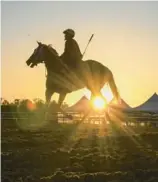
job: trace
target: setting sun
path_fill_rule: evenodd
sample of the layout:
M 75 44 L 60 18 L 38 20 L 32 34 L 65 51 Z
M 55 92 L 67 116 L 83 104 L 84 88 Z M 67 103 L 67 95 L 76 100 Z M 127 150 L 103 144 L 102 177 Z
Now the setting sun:
M 111 90 L 107 84 L 101 89 L 101 93 L 103 97 L 107 100 L 107 104 L 108 103 L 113 99 L 113 95 L 111 91 Z M 102 98 L 98 96 L 99 97 L 95 97 L 92 101 L 92 105 L 96 107 L 94 108 L 101 109 L 105 107 L 105 102 L 103 98 L 102 100 Z M 84 94 L 90 101 L 91 97 L 91 92 L 87 89 L 85 87 L 84 92 Z
M 104 109 L 106 105 L 105 101 L 100 97 L 98 97 L 100 96 L 96 97 L 92 100 L 92 104 L 95 109 Z

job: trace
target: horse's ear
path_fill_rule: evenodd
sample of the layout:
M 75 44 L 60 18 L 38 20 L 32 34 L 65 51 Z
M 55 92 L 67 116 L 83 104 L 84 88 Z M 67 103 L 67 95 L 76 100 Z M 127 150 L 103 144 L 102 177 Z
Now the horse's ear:
M 37 41 L 38 45 L 41 45 L 41 42 Z
M 48 44 L 48 47 L 52 47 L 52 44 Z

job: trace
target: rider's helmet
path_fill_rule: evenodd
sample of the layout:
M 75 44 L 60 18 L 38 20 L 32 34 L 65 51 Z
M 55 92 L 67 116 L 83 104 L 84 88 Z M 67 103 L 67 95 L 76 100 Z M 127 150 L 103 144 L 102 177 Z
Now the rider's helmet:
M 72 39 L 75 35 L 75 31 L 71 29 L 67 29 L 63 31 L 63 33 L 68 35 L 72 37 Z

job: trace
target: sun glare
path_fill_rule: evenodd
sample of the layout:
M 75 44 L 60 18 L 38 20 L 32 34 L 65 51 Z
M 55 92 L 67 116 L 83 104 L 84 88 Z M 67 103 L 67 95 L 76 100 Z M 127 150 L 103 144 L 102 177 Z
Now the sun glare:
M 95 97 L 92 101 L 92 105 L 93 105 L 95 109 L 104 109 L 106 105 L 105 101 L 100 97 L 98 96 L 99 97 Z
M 102 98 L 103 97 L 98 96 L 93 98 L 91 102 L 92 107 L 95 109 L 100 110 L 104 109 L 109 102 L 113 99 L 113 95 L 111 91 L 111 90 L 107 84 L 101 89 L 101 92 L 102 96 L 107 100 L 106 101 Z M 91 93 L 87 88 L 84 93 L 84 94 L 90 101 L 91 97 Z M 106 102 L 107 101 L 107 102 L 106 104 Z
M 111 90 L 107 84 L 105 84 L 105 85 L 101 90 L 101 94 L 104 96 L 108 103 L 113 99 L 113 95 L 111 91 Z M 91 96 L 91 92 L 87 89 L 84 90 L 84 94 L 90 101 Z
M 113 95 L 110 88 L 106 85 L 101 89 L 101 91 L 102 95 L 106 98 L 107 102 L 109 102 L 113 99 Z

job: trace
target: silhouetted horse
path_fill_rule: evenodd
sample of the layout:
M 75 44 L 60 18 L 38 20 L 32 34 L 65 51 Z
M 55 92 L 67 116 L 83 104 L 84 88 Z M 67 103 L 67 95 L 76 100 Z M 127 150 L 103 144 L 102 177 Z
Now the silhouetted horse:
M 58 105 L 61 106 L 67 94 L 85 87 L 91 91 L 91 96 L 95 96 L 100 95 L 101 97 L 101 93 L 100 91 L 105 84 L 107 83 L 109 84 L 112 91 L 114 97 L 118 102 L 119 96 L 119 95 L 113 76 L 112 72 L 106 67 L 100 63 L 96 61 L 92 60 L 82 61 L 80 65 L 78 65 L 78 69 L 69 69 L 68 66 L 63 63 L 55 49 L 48 45 L 43 44 L 37 41 L 38 45 L 38 46 L 30 57 L 26 62 L 28 66 L 32 68 L 36 65 L 40 63 L 45 63 L 45 66 L 47 70 L 46 89 L 45 95 L 46 97 L 46 103 L 49 104 L 52 96 L 55 92 L 60 94 L 59 95 Z

